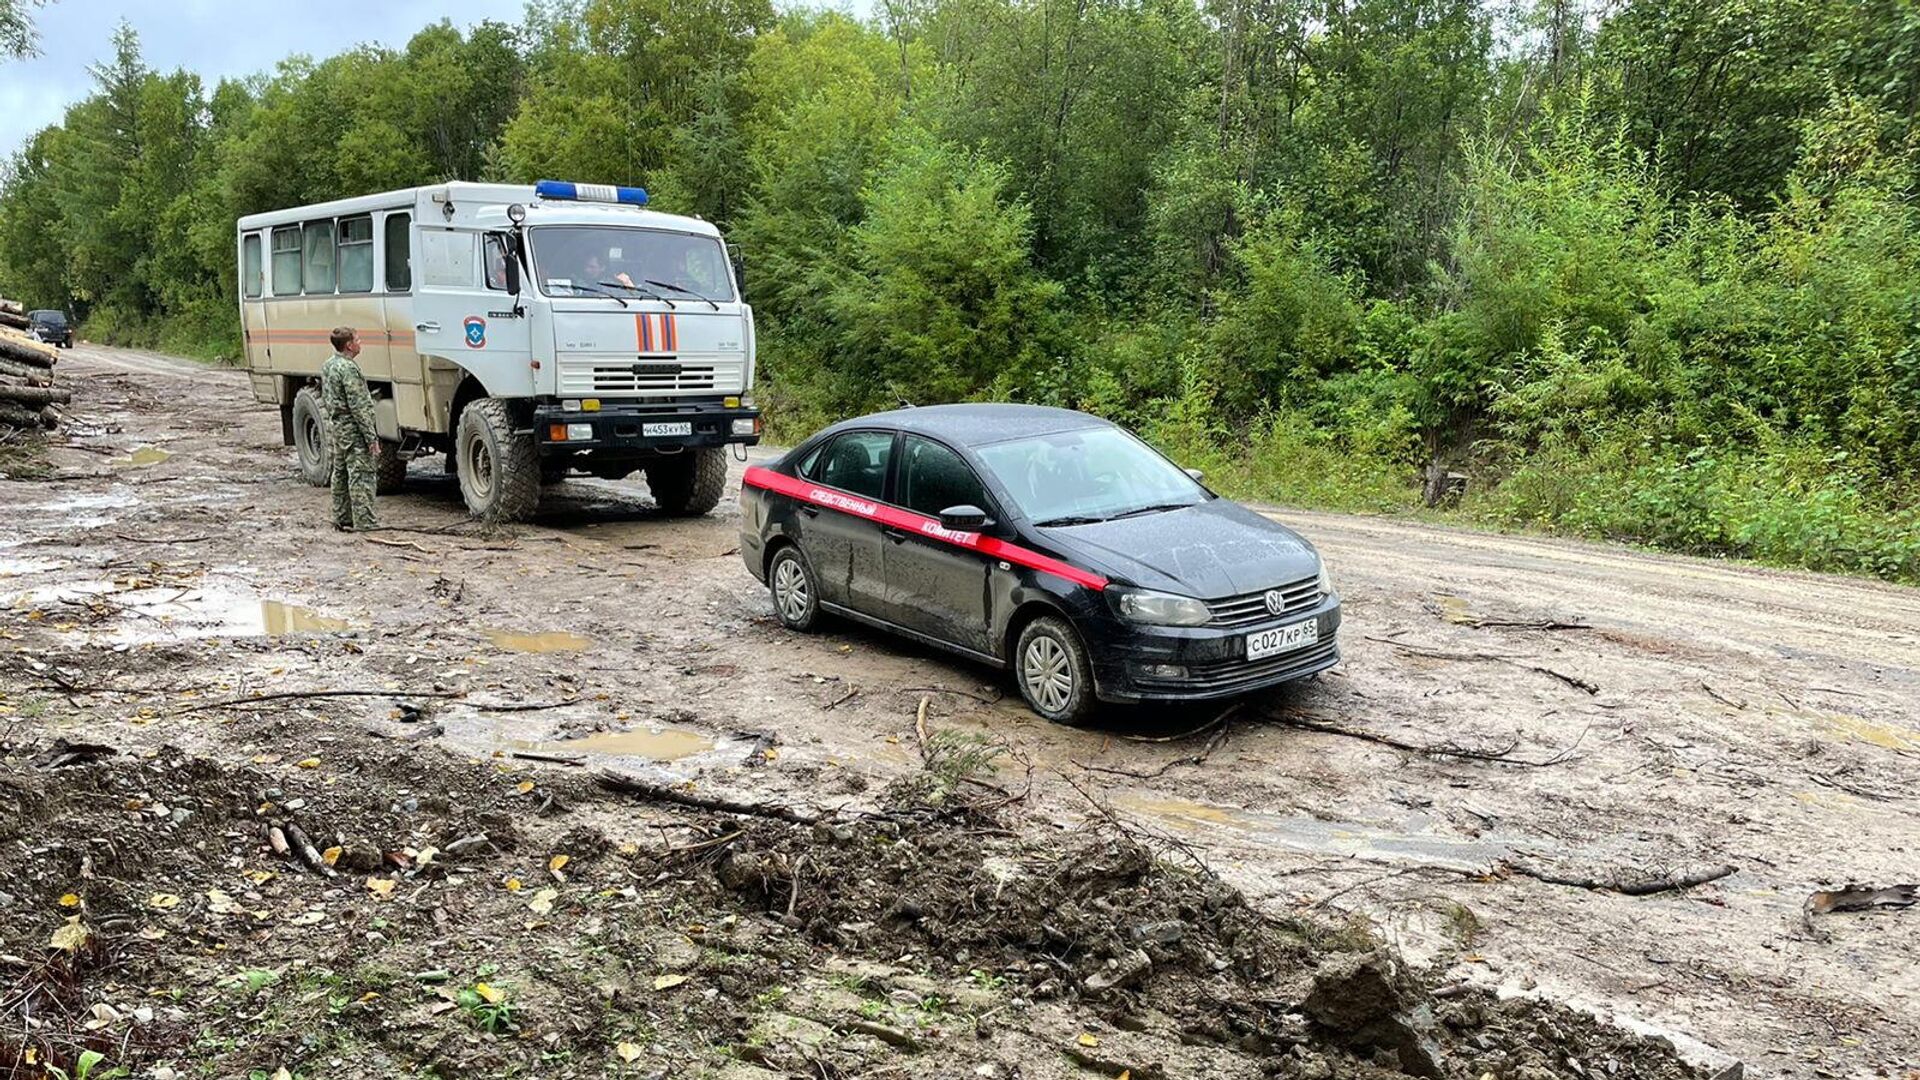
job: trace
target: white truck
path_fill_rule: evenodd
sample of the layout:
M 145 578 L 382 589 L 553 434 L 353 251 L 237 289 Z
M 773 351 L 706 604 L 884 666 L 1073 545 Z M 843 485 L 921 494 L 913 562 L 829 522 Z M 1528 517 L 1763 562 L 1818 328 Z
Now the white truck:
M 727 445 L 758 443 L 762 419 L 749 398 L 755 367 L 755 321 L 741 294 L 739 269 L 713 224 L 648 210 L 643 189 L 543 181 L 531 187 L 453 182 L 242 217 L 237 224 L 238 277 L 247 366 L 256 399 L 280 405 L 284 435 L 309 483 L 327 484 L 331 465 L 316 376 L 332 350 L 328 333 L 338 325 L 357 329 L 363 350 L 358 359 L 374 397 L 379 434 L 388 445 L 378 460 L 382 490 L 397 490 L 410 459 L 444 452 L 470 513 L 491 520 L 524 520 L 537 508 L 542 486 L 576 471 L 614 480 L 643 469 L 656 503 L 668 514 L 701 515 L 715 507 L 724 488 Z

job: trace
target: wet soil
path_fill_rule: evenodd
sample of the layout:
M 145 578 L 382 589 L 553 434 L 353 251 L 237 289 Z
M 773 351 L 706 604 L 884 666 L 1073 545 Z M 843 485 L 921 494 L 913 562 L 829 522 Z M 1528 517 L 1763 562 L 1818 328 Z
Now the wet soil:
M 1421 1070 L 1430 1055 L 1445 1076 L 1683 1075 L 1688 1064 L 1781 1076 L 1896 1075 L 1920 1062 L 1914 910 L 1803 915 L 1814 888 L 1919 879 L 1920 592 L 1869 583 L 1384 520 L 1277 511 L 1322 546 L 1348 607 L 1339 670 L 1237 707 L 1116 711 L 1088 730 L 1051 727 L 1020 708 L 997 673 L 854 628 L 788 635 L 736 554 L 737 513 L 684 522 L 656 514 L 641 480 L 557 484 L 536 523 L 496 532 L 467 525 L 437 458 L 414 463 L 404 494 L 380 500 L 390 531 L 347 537 L 326 526 L 326 493 L 298 484 L 273 412 L 253 404 L 242 376 L 147 354 L 80 348 L 61 367 L 77 383 L 75 424 L 43 451 L 0 455 L 0 842 L 0 1020 L 22 1077 L 24 1047 L 70 1056 L 81 1042 L 184 1075 L 651 1075 L 1326 1076 Z M 687 795 L 792 808 L 816 826 L 715 813 L 604 790 L 590 780 L 602 768 Z M 330 878 L 273 852 L 267 828 L 297 825 L 335 864 Z M 1732 866 L 1711 883 L 1639 896 L 1554 882 L 1617 883 Z M 77 950 L 47 946 L 71 918 L 91 933 Z M 59 741 L 118 750 L 96 762 Z

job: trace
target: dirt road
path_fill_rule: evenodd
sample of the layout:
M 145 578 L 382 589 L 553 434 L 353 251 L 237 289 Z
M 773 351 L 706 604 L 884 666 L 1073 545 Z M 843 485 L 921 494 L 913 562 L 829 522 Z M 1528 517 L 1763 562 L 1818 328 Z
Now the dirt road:
M 150 355 L 83 346 L 61 370 L 78 380 L 74 445 L 51 450 L 51 481 L 0 481 L 0 652 L 54 668 L 8 668 L 10 710 L 68 738 L 244 759 L 256 750 L 181 701 L 319 689 L 447 694 L 430 741 L 479 760 L 513 750 L 584 761 L 720 794 L 818 808 L 853 806 L 921 766 L 915 711 L 925 698 L 928 724 L 1004 744 L 999 784 L 1028 794 L 1023 830 L 1041 838 L 1108 815 L 1195 855 L 1270 911 L 1353 912 L 1371 921 L 1435 978 L 1562 1000 L 1667 1036 L 1703 1062 L 1743 1061 L 1749 1076 L 1897 1075 L 1920 1064 L 1920 909 L 1804 916 L 1811 891 L 1855 881 L 1884 885 L 1920 880 L 1920 592 L 1859 581 L 1376 519 L 1275 511 L 1320 545 L 1346 602 L 1342 666 L 1329 675 L 1234 709 L 1122 711 L 1091 731 L 1052 727 L 1026 713 L 996 673 L 852 627 L 808 638 L 785 633 L 737 555 L 732 505 L 696 522 L 657 517 L 640 482 L 569 481 L 552 489 L 538 521 L 501 536 L 471 533 L 437 458 L 415 463 L 405 494 L 380 500 L 384 522 L 413 529 L 344 538 L 326 526 L 326 492 L 299 485 L 274 412 L 252 402 L 242 375 Z M 293 701 L 291 732 L 325 724 L 414 735 L 375 696 Z M 1628 895 L 1636 884 L 1727 867 L 1733 872 L 1697 887 Z

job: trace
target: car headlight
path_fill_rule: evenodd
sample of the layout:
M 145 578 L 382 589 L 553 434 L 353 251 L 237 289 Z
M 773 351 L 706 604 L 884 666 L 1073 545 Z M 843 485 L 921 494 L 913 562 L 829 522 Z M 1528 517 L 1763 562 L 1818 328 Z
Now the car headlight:
M 1334 590 L 1325 562 L 1321 560 L 1317 580 L 1317 587 L 1319 596 L 1324 598 L 1333 594 Z
M 1179 626 L 1199 626 L 1207 623 L 1212 615 L 1205 603 L 1193 598 L 1146 590 L 1127 589 L 1113 591 L 1115 608 L 1121 617 L 1130 621 L 1147 624 Z

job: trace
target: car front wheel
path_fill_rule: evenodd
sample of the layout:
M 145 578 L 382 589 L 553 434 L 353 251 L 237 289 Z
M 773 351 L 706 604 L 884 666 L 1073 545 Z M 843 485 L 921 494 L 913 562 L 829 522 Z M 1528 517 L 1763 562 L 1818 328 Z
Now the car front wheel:
M 1021 694 L 1033 711 L 1050 721 L 1066 724 L 1079 724 L 1091 716 L 1096 704 L 1091 668 L 1085 648 L 1078 635 L 1064 619 L 1049 615 L 1035 619 L 1022 630 L 1015 648 L 1014 672 Z
M 769 567 L 768 582 L 775 609 L 781 623 L 793 631 L 810 632 L 819 623 L 818 590 L 816 580 L 805 558 L 796 547 L 786 546 L 776 553 Z

